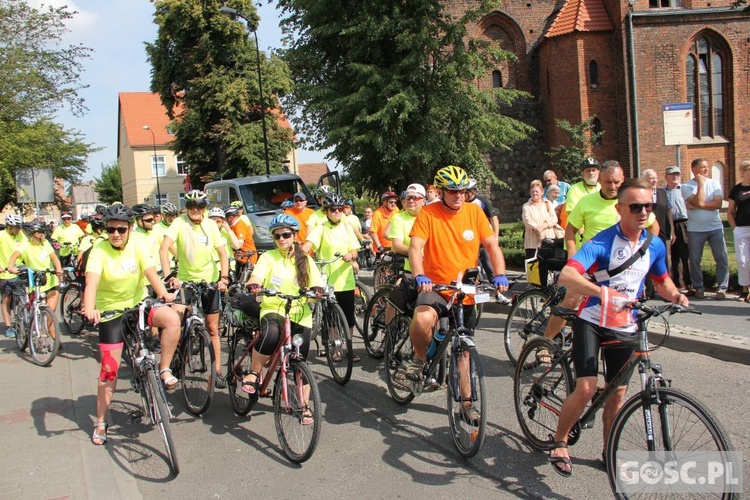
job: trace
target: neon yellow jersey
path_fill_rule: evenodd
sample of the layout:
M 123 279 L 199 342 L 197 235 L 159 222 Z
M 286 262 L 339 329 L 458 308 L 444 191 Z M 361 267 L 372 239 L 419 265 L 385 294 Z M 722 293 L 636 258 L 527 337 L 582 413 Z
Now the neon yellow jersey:
M 102 235 L 96 236 L 92 234 L 87 234 L 81 241 L 79 245 L 79 252 L 84 252 L 91 248 L 100 241 L 107 240 L 107 238 L 104 234 Z
M 601 185 L 597 182 L 595 186 L 590 186 L 581 181 L 570 186 L 566 196 L 565 211 L 570 214 L 577 204 L 584 196 L 597 192 L 601 189 Z
M 252 276 L 262 279 L 263 288 L 276 290 L 284 294 L 297 295 L 301 287 L 308 288 L 315 286 L 323 286 L 321 275 L 313 259 L 307 255 L 309 274 L 309 283 L 300 285 L 297 281 L 297 273 L 294 256 L 288 258 L 283 256 L 277 248 L 261 255 L 252 272 Z M 312 326 L 312 310 L 307 304 L 307 300 L 303 298 L 294 302 L 290 310 L 290 320 L 307 328 Z M 261 304 L 261 318 L 267 314 L 274 313 L 284 316 L 286 300 L 274 297 L 263 297 Z
M 203 280 L 210 282 L 218 281 L 220 268 L 213 258 L 214 249 L 225 245 L 225 240 L 221 235 L 217 225 L 213 220 L 205 218 L 198 224 L 194 224 L 187 219 L 187 215 L 182 215 L 175 219 L 165 234 L 176 244 L 178 264 L 178 280 L 190 282 L 199 282 Z
M 355 234 L 350 226 L 343 222 L 335 225 L 328 220 L 316 226 L 307 236 L 307 241 L 311 242 L 319 259 L 324 260 L 333 260 L 336 253 L 344 254 L 358 250 L 360 246 Z M 355 279 L 352 264 L 340 259 L 324 267 L 325 272 L 328 278 L 328 284 L 332 286 L 335 291 L 347 291 L 355 289 Z
M 309 233 L 317 226 L 324 223 L 328 220 L 326 215 L 322 208 L 316 210 L 311 214 L 307 220 L 307 232 Z
M 54 254 L 54 250 L 50 243 L 46 240 L 41 244 L 35 244 L 30 241 L 26 241 L 19 249 L 22 258 L 26 266 L 36 271 L 54 269 L 52 262 L 51 255 Z M 47 284 L 39 289 L 41 291 L 46 291 L 57 286 L 58 280 L 56 275 L 52 274 L 47 276 Z
M 130 240 L 126 245 L 124 250 L 120 251 L 113 248 L 109 241 L 102 241 L 95 244 L 89 255 L 86 272 L 100 275 L 100 279 L 96 294 L 95 307 L 101 311 L 108 311 L 131 308 L 146 296 L 146 291 L 142 281 L 144 271 L 153 266 L 147 254 L 141 251 Z
M 400 239 L 405 246 L 409 247 L 410 243 L 410 233 L 416 219 L 416 216 L 410 215 L 408 211 L 404 210 L 398 213 L 391 221 L 388 229 L 387 238 L 391 240 L 396 239 Z M 409 260 L 407 257 L 404 264 L 404 271 L 411 271 Z
M 161 266 L 159 256 L 159 251 L 163 237 L 153 230 L 147 231 L 139 227 L 135 227 L 131 232 L 129 243 L 133 243 L 138 246 L 139 252 L 146 253 L 157 271 L 161 269 Z
M 10 234 L 7 228 L 0 232 L 0 267 L 4 268 L 8 266 L 11 255 L 16 251 L 20 251 L 22 246 L 28 241 L 28 239 L 21 229 L 15 237 Z M 0 275 L 0 280 L 14 279 L 16 275 L 6 272 L 2 272 Z
M 62 245 L 67 243 L 74 246 L 79 244 L 80 239 L 85 235 L 77 224 L 71 224 L 68 226 L 60 225 L 56 227 L 51 236 L 51 238 Z M 71 254 L 72 250 L 70 247 L 62 246 L 60 249 L 60 256 L 67 256 Z

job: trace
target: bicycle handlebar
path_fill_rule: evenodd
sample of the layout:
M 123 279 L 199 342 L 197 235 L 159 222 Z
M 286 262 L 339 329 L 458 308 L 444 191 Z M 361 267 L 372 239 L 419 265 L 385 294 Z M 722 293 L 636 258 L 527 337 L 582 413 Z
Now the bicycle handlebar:
M 672 314 L 679 313 L 685 313 L 702 314 L 701 311 L 692 307 L 687 307 L 677 304 L 672 303 L 653 306 L 648 306 L 643 302 L 637 300 L 629 303 L 626 307 L 639 311 L 639 316 L 643 315 L 644 320 L 652 317 L 664 315 L 666 313 Z
M 300 293 L 297 295 L 291 295 L 282 293 L 277 290 L 271 289 L 261 289 L 258 295 L 266 296 L 271 297 L 277 297 L 287 301 L 291 301 L 296 300 L 303 298 L 307 298 L 316 299 L 321 298 L 311 289 L 300 289 Z
M 315 263 L 320 267 L 322 267 L 328 265 L 337 261 L 342 258 L 343 258 L 343 255 L 339 252 L 334 253 L 335 258 L 331 260 L 316 260 Z

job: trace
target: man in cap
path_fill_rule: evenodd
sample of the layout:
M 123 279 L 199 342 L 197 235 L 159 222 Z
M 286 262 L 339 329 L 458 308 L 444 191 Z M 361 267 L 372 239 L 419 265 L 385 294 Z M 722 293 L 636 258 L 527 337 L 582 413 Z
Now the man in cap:
M 379 254 L 391 248 L 391 242 L 385 234 L 386 227 L 399 211 L 397 204 L 398 197 L 395 192 L 387 191 L 382 194 L 381 199 L 381 205 L 373 214 L 370 230 L 370 235 Z
M 297 241 L 303 244 L 306 240 L 308 218 L 314 213 L 313 209 L 307 207 L 307 196 L 302 192 L 298 192 L 293 195 L 292 200 L 293 206 L 284 210 L 284 213 L 290 215 L 296 219 L 299 223 L 300 230 L 297 233 Z

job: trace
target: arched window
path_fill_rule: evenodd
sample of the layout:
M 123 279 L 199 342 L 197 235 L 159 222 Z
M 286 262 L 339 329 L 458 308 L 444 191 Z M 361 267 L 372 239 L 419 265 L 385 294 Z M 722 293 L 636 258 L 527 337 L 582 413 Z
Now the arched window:
M 602 145 L 602 133 L 603 131 L 601 122 L 599 118 L 595 117 L 592 122 L 592 128 L 591 130 L 594 137 L 593 141 L 593 145 L 598 146 Z
M 693 125 L 695 137 L 708 137 L 723 136 L 725 132 L 725 127 L 723 106 L 725 70 L 724 57 L 720 49 L 705 36 L 701 36 L 694 41 L 685 63 L 687 101 L 692 102 L 694 106 Z
M 500 71 L 495 69 L 492 73 L 492 84 L 493 88 L 500 88 L 503 86 L 502 83 L 502 76 Z
M 593 88 L 597 88 L 599 84 L 598 64 L 595 60 L 591 60 L 589 64 L 589 83 Z

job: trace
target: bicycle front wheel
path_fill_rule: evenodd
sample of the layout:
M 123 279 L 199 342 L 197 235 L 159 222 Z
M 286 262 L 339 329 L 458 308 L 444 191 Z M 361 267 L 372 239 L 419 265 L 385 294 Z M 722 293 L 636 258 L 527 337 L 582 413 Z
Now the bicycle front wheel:
M 290 360 L 289 368 L 285 375 L 279 370 L 275 383 L 274 394 L 274 416 L 276 431 L 284 454 L 294 463 L 301 463 L 309 459 L 315 451 L 320 435 L 322 416 L 319 388 L 312 372 L 306 362 L 299 360 Z
M 386 382 L 389 392 L 394 400 L 401 405 L 409 404 L 415 397 L 412 389 L 412 382 L 405 378 L 403 374 L 413 355 L 413 348 L 409 334 L 410 318 L 399 314 L 390 323 L 384 345 L 385 358 L 384 362 Z
M 235 411 L 239 415 L 247 415 L 259 397 L 250 395 L 242 390 L 242 380 L 251 372 L 251 352 L 247 352 L 247 348 L 252 341 L 252 335 L 242 330 L 235 333 L 230 344 L 230 351 L 228 361 L 227 378 L 230 400 Z
M 146 382 L 148 386 L 148 393 L 154 422 L 158 427 L 165 446 L 170 469 L 175 476 L 179 474 L 179 466 L 177 458 L 170 425 L 171 414 L 164 395 L 161 388 L 159 379 L 154 368 L 149 368 L 146 373 Z
M 355 327 L 360 335 L 365 336 L 365 316 L 370 295 L 367 290 L 364 284 L 358 281 L 356 283 L 354 303 L 355 307 Z
M 26 307 L 25 298 L 15 297 L 12 300 L 19 303 L 14 304 L 13 313 L 13 324 L 16 331 L 16 345 L 20 351 L 24 351 L 28 346 L 28 332 L 29 320 L 28 322 L 29 311 Z
M 28 333 L 30 351 L 33 361 L 40 366 L 48 366 L 54 359 L 60 347 L 60 332 L 54 317 L 51 311 L 45 307 L 40 307 L 37 314 L 34 318 Z
M 386 313 L 388 290 L 379 290 L 373 295 L 368 302 L 365 313 L 364 320 L 364 328 L 363 337 L 366 350 L 371 357 L 378 359 L 382 358 L 384 354 L 383 350 L 386 333 L 386 323 L 385 319 Z
M 322 325 L 323 333 L 322 337 L 325 339 L 326 349 L 326 358 L 333 377 L 336 382 L 341 385 L 345 385 L 349 380 L 351 376 L 353 367 L 353 354 L 351 334 L 343 311 L 338 304 L 332 303 L 326 307 Z
M 661 463 L 683 457 L 685 453 L 710 453 L 710 459 L 717 460 L 719 456 L 724 464 L 731 462 L 727 452 L 733 449 L 727 434 L 713 415 L 700 403 L 684 392 L 669 388 L 661 388 L 647 398 L 654 432 L 654 450 L 649 450 L 645 432 L 644 397 L 641 392 L 628 400 L 615 417 L 606 448 L 606 463 L 614 465 L 607 468 L 611 488 L 617 498 L 654 497 L 654 491 L 646 489 L 652 485 L 641 482 L 635 485 L 628 481 L 632 468 L 625 461 L 642 460 L 646 457 Z M 682 488 L 669 493 L 666 485 L 660 483 L 658 493 L 662 497 L 687 496 Z M 705 495 L 719 498 L 733 498 L 734 494 L 730 485 L 724 485 L 727 492 Z M 684 488 L 684 483 L 678 481 L 675 486 Z M 662 452 L 675 452 L 667 454 Z
M 505 323 L 504 336 L 504 342 L 505 350 L 509 360 L 515 365 L 519 354 L 528 340 L 537 336 L 543 336 L 550 316 L 550 308 L 543 308 L 549 297 L 547 292 L 537 289 L 532 289 L 521 294 L 510 310 Z
M 181 382 L 184 399 L 188 411 L 194 415 L 200 415 L 208 409 L 213 395 L 214 387 L 214 354 L 209 334 L 202 325 L 193 324 L 188 331 L 181 353 L 182 361 Z
M 543 337 L 537 337 L 529 341 L 521 352 L 516 368 L 514 379 L 514 400 L 516 413 L 521 429 L 533 448 L 546 451 L 550 442 L 549 434 L 555 434 L 562 405 L 566 397 L 573 389 L 573 381 L 571 372 L 566 360 L 559 360 L 558 346 L 553 342 Z
M 393 273 L 390 267 L 390 262 L 382 262 L 375 266 L 375 269 L 373 273 L 373 277 L 374 289 L 377 290 L 383 285 L 387 283 L 390 277 Z
M 471 457 L 477 454 L 484 441 L 486 426 L 486 405 L 484 376 L 481 363 L 475 347 L 460 345 L 459 349 L 451 355 L 448 370 L 447 395 L 449 426 L 454 443 L 460 455 L 464 457 Z
M 74 335 L 80 334 L 84 327 L 84 318 L 80 313 L 82 301 L 82 295 L 80 286 L 72 282 L 64 291 L 61 298 L 62 306 L 62 321 L 68 333 Z

